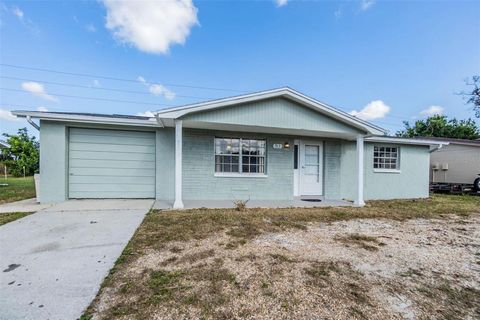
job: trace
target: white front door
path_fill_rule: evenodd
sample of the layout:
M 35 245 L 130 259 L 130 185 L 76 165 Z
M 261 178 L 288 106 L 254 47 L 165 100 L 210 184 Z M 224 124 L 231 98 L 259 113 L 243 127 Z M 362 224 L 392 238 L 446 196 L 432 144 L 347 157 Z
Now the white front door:
M 323 195 L 323 145 L 321 142 L 315 142 L 303 141 L 300 146 L 300 184 L 300 196 L 305 195 Z

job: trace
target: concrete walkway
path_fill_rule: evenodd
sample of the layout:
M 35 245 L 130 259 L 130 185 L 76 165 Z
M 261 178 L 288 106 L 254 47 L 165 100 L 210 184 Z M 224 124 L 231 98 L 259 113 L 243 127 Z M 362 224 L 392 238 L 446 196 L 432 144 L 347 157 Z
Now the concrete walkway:
M 246 205 L 249 208 L 304 208 L 323 207 L 346 206 L 353 206 L 352 202 L 341 200 L 327 200 L 320 198 L 321 201 L 309 201 L 305 199 L 296 198 L 292 200 L 249 200 Z M 235 207 L 234 202 L 230 200 L 184 200 L 184 209 L 206 208 L 215 209 L 227 209 Z M 172 210 L 173 206 L 173 201 L 156 200 L 153 209 L 164 210 Z
M 0 205 L 0 214 L 2 213 L 21 212 L 35 212 L 48 208 L 52 206 L 52 204 L 41 204 L 37 202 L 35 198 L 31 198 L 33 199 L 28 199 L 9 203 L 1 204 Z
M 94 298 L 103 280 L 153 204 L 153 200 L 71 200 L 43 210 L 19 220 L 0 226 L 0 319 L 77 319 Z

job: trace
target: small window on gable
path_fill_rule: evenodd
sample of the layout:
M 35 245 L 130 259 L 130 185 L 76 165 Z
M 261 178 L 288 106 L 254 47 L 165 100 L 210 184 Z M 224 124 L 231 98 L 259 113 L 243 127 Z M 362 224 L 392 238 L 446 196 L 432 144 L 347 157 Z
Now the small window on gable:
M 400 161 L 399 163 L 400 155 L 400 151 L 398 147 L 386 146 L 374 146 L 374 150 L 373 167 L 375 169 L 398 170 L 400 169 Z

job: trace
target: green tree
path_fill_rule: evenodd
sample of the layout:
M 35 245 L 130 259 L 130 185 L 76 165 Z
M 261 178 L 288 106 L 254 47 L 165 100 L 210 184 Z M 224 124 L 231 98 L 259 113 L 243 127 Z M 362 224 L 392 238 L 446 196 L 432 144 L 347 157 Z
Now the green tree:
M 435 115 L 424 120 L 418 120 L 412 126 L 408 121 L 404 121 L 405 129 L 397 132 L 396 135 L 400 137 L 406 137 L 410 138 L 415 137 L 439 137 L 463 139 L 468 139 L 472 140 L 480 137 L 480 131 L 476 124 L 472 119 L 464 120 L 458 120 L 454 118 L 449 120 L 445 115 Z
M 15 176 L 23 176 L 25 167 L 25 175 L 32 175 L 36 172 L 38 172 L 39 164 L 39 143 L 34 136 L 29 136 L 27 128 L 21 128 L 16 135 L 2 134 L 8 139 L 6 140 L 10 147 L 3 150 L 4 163 L 8 166 L 9 173 Z
M 473 105 L 473 109 L 477 118 L 480 118 L 480 76 L 473 76 L 471 80 L 466 81 L 467 85 L 472 86 L 472 90 L 471 92 L 463 93 L 464 97 L 467 99 L 467 103 L 468 103 Z

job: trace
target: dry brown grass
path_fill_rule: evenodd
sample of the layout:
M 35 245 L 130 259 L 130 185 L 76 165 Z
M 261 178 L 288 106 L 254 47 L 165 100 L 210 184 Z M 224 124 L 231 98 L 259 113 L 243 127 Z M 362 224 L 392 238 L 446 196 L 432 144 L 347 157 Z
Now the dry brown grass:
M 177 211 L 153 211 L 149 213 L 135 235 L 134 240 L 130 243 L 122 260 L 140 253 L 145 249 L 162 249 L 166 243 L 178 241 L 200 240 L 219 232 L 226 231 L 233 239 L 249 240 L 265 232 L 274 232 L 292 228 L 305 229 L 308 225 L 313 223 L 364 218 L 384 218 L 402 220 L 416 218 L 440 218 L 445 215 L 454 214 L 461 216 L 480 211 L 480 198 L 469 196 L 455 196 L 435 195 L 428 199 L 409 200 L 371 201 L 364 208 L 343 207 L 271 209 L 257 208 L 239 212 L 232 209 L 200 209 Z
M 378 241 L 378 239 L 374 237 L 370 236 L 363 235 L 356 233 L 353 234 L 349 234 L 345 236 L 339 237 L 337 237 L 337 240 L 343 243 L 348 246 L 351 245 L 356 245 L 366 250 L 373 251 L 379 250 L 379 246 L 383 245 L 383 243 Z
M 480 198 L 459 196 L 435 196 L 430 199 L 414 200 L 375 201 L 362 208 L 258 209 L 248 209 L 244 211 L 206 209 L 162 212 L 154 211 L 148 214 L 105 281 L 99 294 L 86 313 L 100 319 L 198 319 L 267 318 L 271 319 L 292 318 L 388 319 L 401 317 L 377 302 L 373 284 L 347 260 L 319 259 L 276 248 L 259 251 L 255 242 L 260 236 L 288 232 L 305 232 L 321 223 L 330 223 L 355 219 L 392 219 L 398 221 L 419 218 L 451 218 L 454 214 L 456 221 L 469 224 L 468 216 L 480 212 Z M 471 288 L 459 288 L 444 278 L 442 286 L 414 278 L 423 272 L 411 270 L 398 276 L 418 285 L 415 292 L 426 302 L 421 308 L 452 319 L 460 319 L 464 313 L 446 312 L 463 308 L 470 310 L 478 306 L 479 291 Z M 350 233 L 339 236 L 333 240 L 354 250 L 360 248 L 369 254 L 377 254 L 385 244 L 376 237 L 359 233 Z M 442 313 L 436 303 L 455 305 Z M 428 297 L 427 291 L 434 296 Z

